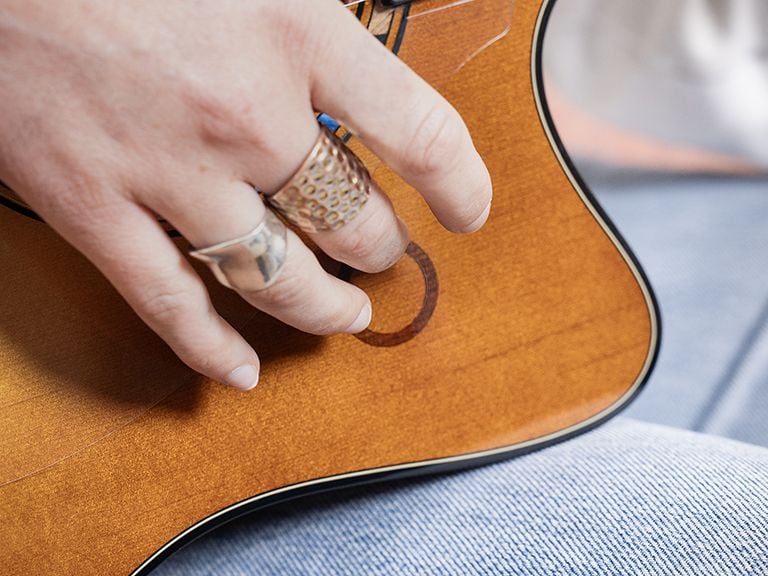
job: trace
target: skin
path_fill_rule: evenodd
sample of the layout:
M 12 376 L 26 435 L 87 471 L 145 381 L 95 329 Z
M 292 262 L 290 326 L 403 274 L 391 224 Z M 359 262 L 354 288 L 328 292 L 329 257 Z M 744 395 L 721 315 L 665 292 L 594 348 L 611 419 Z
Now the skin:
M 347 126 L 424 197 L 441 223 L 454 232 L 471 232 L 483 226 L 490 208 L 492 183 L 461 118 L 448 102 L 377 42 L 337 0 L 168 0 L 162 1 L 0 0 L 0 176 L 55 229 L 95 264 L 145 322 L 195 371 L 240 389 L 250 389 L 258 382 L 259 360 L 255 349 L 214 311 L 202 281 L 157 222 L 156 214 L 168 220 L 197 248 L 246 234 L 261 222 L 266 210 L 254 188 L 268 193 L 277 191 L 299 167 L 319 134 L 314 110 L 323 110 Z M 246 297 L 252 305 L 299 329 L 316 334 L 363 331 L 371 319 L 370 302 L 363 291 L 324 272 L 310 250 L 291 231 L 287 263 L 275 285 Z M 408 243 L 408 232 L 385 195 L 374 195 L 357 218 L 338 231 L 314 234 L 312 238 L 324 252 L 363 271 L 378 272 L 398 261 Z

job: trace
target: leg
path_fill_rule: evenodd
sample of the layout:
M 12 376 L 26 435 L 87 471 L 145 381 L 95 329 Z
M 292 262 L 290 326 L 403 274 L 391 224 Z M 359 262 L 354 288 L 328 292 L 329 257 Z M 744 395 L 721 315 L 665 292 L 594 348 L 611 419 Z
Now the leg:
M 723 439 L 629 420 L 618 420 L 587 435 L 525 457 L 465 472 L 328 494 L 275 507 L 225 526 L 180 552 L 157 571 L 158 576 L 224 574 L 490 574 L 561 575 L 650 574 L 742 575 L 768 573 L 768 450 Z

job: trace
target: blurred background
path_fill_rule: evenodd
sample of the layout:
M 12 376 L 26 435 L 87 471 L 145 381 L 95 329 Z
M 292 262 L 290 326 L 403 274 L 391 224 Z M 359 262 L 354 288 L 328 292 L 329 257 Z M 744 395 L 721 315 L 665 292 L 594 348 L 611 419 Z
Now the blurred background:
M 768 447 L 768 155 L 768 1 L 755 0 L 562 0 L 555 4 L 545 36 L 543 60 L 546 96 L 557 130 L 578 171 L 638 257 L 655 290 L 662 313 L 662 346 L 657 366 L 646 388 L 624 415 L 643 420 L 720 435 Z

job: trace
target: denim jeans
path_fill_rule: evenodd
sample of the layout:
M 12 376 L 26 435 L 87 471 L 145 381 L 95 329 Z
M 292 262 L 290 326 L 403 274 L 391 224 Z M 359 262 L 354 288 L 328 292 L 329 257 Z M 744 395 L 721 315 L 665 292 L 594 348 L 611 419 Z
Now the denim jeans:
M 183 576 L 264 574 L 373 575 L 410 574 L 633 575 L 768 575 L 768 449 L 724 439 L 621 418 L 587 435 L 521 458 L 468 471 L 317 496 L 268 509 L 222 527 L 178 553 L 157 570 L 158 576 Z

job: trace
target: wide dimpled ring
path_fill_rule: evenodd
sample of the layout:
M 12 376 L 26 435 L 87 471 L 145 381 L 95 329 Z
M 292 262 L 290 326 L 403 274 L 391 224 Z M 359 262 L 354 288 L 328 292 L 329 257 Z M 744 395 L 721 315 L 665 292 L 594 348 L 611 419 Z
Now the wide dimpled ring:
M 337 137 L 324 126 L 321 126 L 318 138 L 312 150 L 302 165 L 288 183 L 275 194 L 266 196 L 267 202 L 287 220 L 303 230 L 311 233 L 328 230 L 336 230 L 355 218 L 367 201 L 371 191 L 377 185 L 372 180 L 368 171 L 356 155 Z
M 244 292 L 261 290 L 271 285 L 277 278 L 286 260 L 287 246 L 287 228 L 271 210 L 267 209 L 264 221 L 249 233 L 243 236 L 190 252 L 191 256 L 208 264 L 219 281 L 226 286 Z

